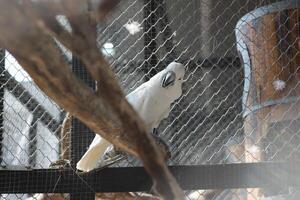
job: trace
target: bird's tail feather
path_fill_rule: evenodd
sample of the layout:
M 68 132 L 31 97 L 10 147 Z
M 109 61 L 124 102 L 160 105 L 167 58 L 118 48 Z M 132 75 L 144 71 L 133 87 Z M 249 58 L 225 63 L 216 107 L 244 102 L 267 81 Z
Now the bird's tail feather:
M 102 138 L 99 139 L 101 140 L 97 140 L 93 141 L 86 153 L 83 156 L 77 164 L 76 168 L 79 170 L 86 172 L 88 172 L 96 168 L 99 160 L 104 154 L 107 148 L 111 145 L 109 142 Z

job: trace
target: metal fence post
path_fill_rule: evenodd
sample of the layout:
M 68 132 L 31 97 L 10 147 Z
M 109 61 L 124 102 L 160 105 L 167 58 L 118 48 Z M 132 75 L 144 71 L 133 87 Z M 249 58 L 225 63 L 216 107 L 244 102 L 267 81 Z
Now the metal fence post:
M 147 74 L 146 78 L 147 80 L 149 79 L 156 74 L 155 68 L 154 67 L 158 64 L 158 60 L 156 54 L 155 56 L 155 52 L 157 49 L 157 44 L 155 39 L 157 35 L 157 31 L 155 25 L 158 19 L 157 10 L 158 10 L 159 2 L 156 0 L 144 0 L 144 5 L 145 3 L 144 10 L 144 20 L 145 18 L 144 27 L 145 34 L 144 37 L 144 44 L 145 48 L 144 52 L 145 66 L 145 73 Z
M 94 136 L 93 132 L 77 119 L 73 117 L 72 122 L 71 144 L 71 163 L 73 168 L 75 168 L 76 164 L 83 155 L 87 149 L 88 146 L 91 142 L 95 135 Z M 83 67 L 83 65 L 77 58 L 73 57 L 72 62 L 72 66 L 73 72 L 89 86 L 95 89 L 95 81 L 93 81 L 87 70 Z M 71 200 L 83 199 L 88 200 L 93 200 L 95 199 L 95 195 L 96 194 L 91 191 L 87 191 L 83 193 L 71 194 L 70 196 Z
M 3 160 L 2 155 L 3 157 L 2 146 L 3 139 L 4 125 L 4 89 L 4 80 L 5 62 L 5 51 L 4 49 L 0 49 L 0 166 Z

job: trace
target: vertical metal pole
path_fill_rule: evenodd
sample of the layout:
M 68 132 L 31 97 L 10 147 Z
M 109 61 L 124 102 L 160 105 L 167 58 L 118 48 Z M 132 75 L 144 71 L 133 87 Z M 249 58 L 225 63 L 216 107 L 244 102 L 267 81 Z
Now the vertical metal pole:
M 3 160 L 3 156 L 2 145 L 3 141 L 4 127 L 4 86 L 5 82 L 4 78 L 5 64 L 5 51 L 4 49 L 0 49 L 0 166 Z
M 157 10 L 159 4 L 159 0 L 144 0 L 144 20 L 145 18 L 144 27 L 145 34 L 144 37 L 144 44 L 145 48 L 144 52 L 145 66 L 146 80 L 148 80 L 157 73 L 155 69 L 157 65 L 158 61 L 157 57 L 154 52 L 157 50 L 157 46 L 155 38 L 156 38 L 157 34 L 155 23 L 156 23 L 158 19 Z
M 73 117 L 72 122 L 71 147 L 71 163 L 74 169 L 76 166 L 76 164 L 86 151 L 89 145 L 93 139 L 95 135 L 92 131 L 77 119 Z M 73 57 L 72 61 L 72 65 L 73 71 L 77 76 L 79 78 L 84 81 L 87 85 L 94 89 L 95 89 L 95 83 L 88 72 L 83 66 L 83 65 L 77 58 Z M 90 191 L 86 191 L 86 193 L 74 194 L 70 194 L 70 196 L 71 200 L 77 200 L 81 199 L 90 200 L 94 200 L 95 198 L 95 194 Z

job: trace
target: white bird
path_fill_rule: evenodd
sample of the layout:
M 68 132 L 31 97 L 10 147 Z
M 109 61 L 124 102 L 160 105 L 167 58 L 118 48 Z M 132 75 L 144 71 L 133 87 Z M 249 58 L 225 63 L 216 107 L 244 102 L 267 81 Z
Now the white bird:
M 148 132 L 152 132 L 153 129 L 158 127 L 161 121 L 169 115 L 171 103 L 180 97 L 182 93 L 182 85 L 183 79 L 185 72 L 184 66 L 180 63 L 172 62 L 165 69 L 158 73 L 149 80 L 141 85 L 132 92 L 126 96 L 127 101 L 129 102 L 145 123 Z M 86 152 L 81 159 L 77 164 L 77 169 L 86 172 L 88 172 L 96 168 L 97 164 L 99 160 L 104 154 L 106 150 L 111 144 L 106 140 L 99 135 L 97 133 L 94 139 Z

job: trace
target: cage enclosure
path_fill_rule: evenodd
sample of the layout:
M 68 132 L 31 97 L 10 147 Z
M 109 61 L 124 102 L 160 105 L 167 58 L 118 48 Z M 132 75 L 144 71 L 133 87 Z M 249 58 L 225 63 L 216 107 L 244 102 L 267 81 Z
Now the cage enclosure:
M 299 199 L 300 174 L 299 163 L 299 107 L 300 21 L 300 4 L 298 0 L 273 1 L 269 0 L 124 0 L 119 2 L 117 8 L 102 22 L 97 25 L 97 44 L 99 49 L 109 62 L 125 94 L 128 94 L 162 70 L 173 61 L 183 63 L 186 69 L 182 95 L 171 105 L 168 117 L 162 121 L 154 134 L 166 142 L 171 152 L 171 157 L 168 161 L 170 169 L 185 192 L 186 200 L 229 199 L 261 200 Z M 138 160 L 128 155 L 120 161 L 107 168 L 88 174 L 77 174 L 76 164 L 88 148 L 95 134 L 77 119 L 70 116 L 46 95 L 41 91 L 7 49 L 1 49 L 0 56 L 0 199 L 122 199 L 154 199 L 151 180 Z M 81 61 L 59 42 L 55 40 L 57 47 L 76 75 L 92 89 L 96 89 L 95 83 Z M 51 168 L 52 164 L 61 159 L 70 160 L 70 165 Z M 67 30 L 70 26 L 67 17 L 61 15 L 56 18 Z M 63 123 L 66 130 L 61 131 Z

